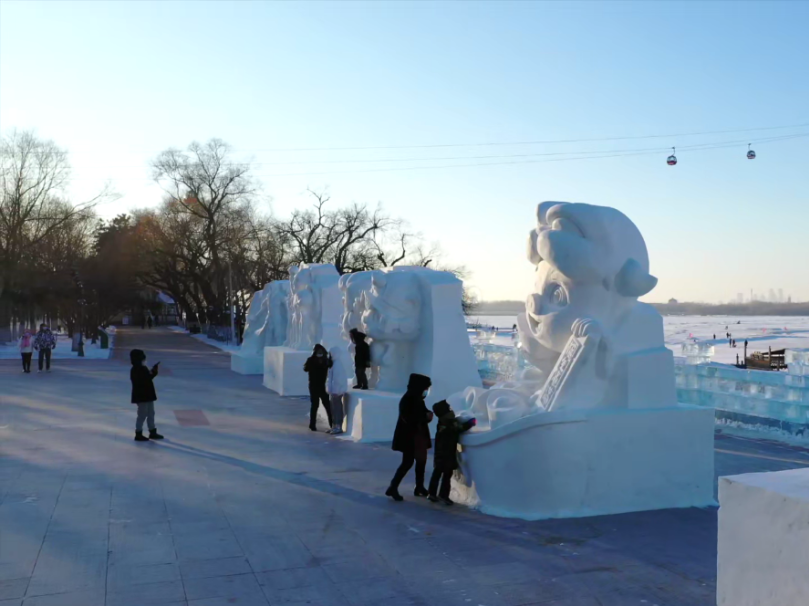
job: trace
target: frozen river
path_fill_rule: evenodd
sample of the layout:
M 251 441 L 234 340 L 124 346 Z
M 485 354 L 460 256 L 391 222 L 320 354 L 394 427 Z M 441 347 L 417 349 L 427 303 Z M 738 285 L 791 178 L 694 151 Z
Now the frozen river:
M 683 342 L 693 338 L 702 341 L 714 341 L 715 349 L 713 361 L 728 364 L 735 363 L 737 352 L 743 358 L 743 344 L 745 339 L 749 341 L 748 352 L 765 351 L 771 346 L 773 350 L 787 348 L 809 348 L 809 317 L 805 316 L 664 316 L 664 331 L 666 344 L 677 356 L 681 355 L 681 346 Z M 510 330 L 516 322 L 516 316 L 481 316 L 468 316 L 468 322 L 478 322 L 485 326 L 494 326 L 503 330 Z M 731 348 L 725 335 L 729 332 L 737 342 L 737 348 Z M 495 342 L 504 345 L 511 343 L 509 336 L 499 336 Z

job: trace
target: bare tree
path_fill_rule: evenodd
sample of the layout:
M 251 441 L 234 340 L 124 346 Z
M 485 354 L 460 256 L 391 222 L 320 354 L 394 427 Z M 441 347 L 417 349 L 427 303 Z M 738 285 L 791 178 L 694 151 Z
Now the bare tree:
M 226 253 L 234 249 L 234 238 L 242 237 L 232 229 L 257 192 L 257 187 L 249 175 L 250 165 L 230 161 L 231 147 L 219 139 L 212 139 L 204 144 L 194 142 L 184 151 L 169 149 L 160 154 L 152 163 L 154 178 L 169 195 L 162 214 L 176 223 L 181 223 L 187 249 L 180 257 L 174 256 L 174 262 L 182 258 L 184 269 L 195 273 L 198 299 L 202 306 L 222 312 L 226 306 L 226 266 L 231 260 Z M 174 255 L 179 254 L 174 246 Z M 200 236 L 192 240 L 187 237 Z
M 76 226 L 91 219 L 94 205 L 103 200 L 114 199 L 115 195 L 108 186 L 92 199 L 74 205 L 67 201 L 66 188 L 70 174 L 67 152 L 51 141 L 39 139 L 31 131 L 14 131 L 0 140 L 0 326 L 6 326 L 10 319 L 9 297 L 30 299 L 30 293 L 25 293 L 24 282 L 29 279 L 35 269 L 44 270 L 37 253 L 45 242 L 58 240 L 60 230 L 74 231 Z

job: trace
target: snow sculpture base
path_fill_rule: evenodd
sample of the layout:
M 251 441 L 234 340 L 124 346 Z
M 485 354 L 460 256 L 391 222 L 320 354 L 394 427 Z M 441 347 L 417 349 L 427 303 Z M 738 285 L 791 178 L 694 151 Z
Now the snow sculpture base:
M 602 515 L 655 509 L 713 505 L 714 459 L 714 410 L 685 406 L 662 408 L 634 409 L 569 409 L 528 416 L 488 431 L 471 431 L 463 436 L 462 472 L 469 486 L 455 486 L 454 495 L 465 495 L 464 501 L 478 500 L 481 511 L 491 515 L 531 520 Z
M 754 473 L 720 478 L 719 491 L 717 605 L 722 606 L 748 606 L 768 604 L 783 606 L 805 606 L 809 593 L 809 577 L 805 574 L 809 563 L 809 528 L 806 523 L 809 513 L 809 469 L 796 469 L 787 471 L 768 473 Z
M 403 394 L 371 390 L 350 390 L 347 399 L 347 406 L 345 435 L 356 442 L 391 442 L 398 418 L 399 403 Z
M 264 361 L 262 356 L 250 355 L 243 354 L 240 352 L 233 352 L 231 355 L 231 370 L 239 374 L 246 375 L 262 375 L 264 371 Z
M 283 396 L 305 396 L 309 394 L 308 387 L 308 376 L 303 370 L 304 363 L 312 353 L 281 346 L 264 347 L 263 385 Z

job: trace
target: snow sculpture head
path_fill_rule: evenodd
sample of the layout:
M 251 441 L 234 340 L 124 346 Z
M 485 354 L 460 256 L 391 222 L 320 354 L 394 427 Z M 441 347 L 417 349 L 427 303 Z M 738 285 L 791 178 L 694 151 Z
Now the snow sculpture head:
M 257 356 L 262 354 L 264 345 L 264 338 L 262 335 L 263 328 L 267 320 L 268 312 L 268 291 L 265 286 L 265 289 L 255 292 L 252 298 L 248 310 L 243 335 L 243 340 L 240 349 L 241 352 L 247 355 Z
M 258 333 L 262 340 L 262 354 L 264 346 L 278 346 L 284 343 L 286 339 L 288 324 L 288 312 L 287 301 L 289 294 L 289 280 L 277 280 L 266 285 L 264 290 L 266 294 L 263 301 L 263 306 L 265 310 L 265 321 Z
M 529 233 L 528 258 L 536 267 L 535 291 L 527 299 L 525 316 L 519 324 L 524 353 L 540 369 L 549 370 L 565 347 L 573 332 L 574 323 L 582 317 L 597 321 L 603 331 L 611 332 L 621 324 L 636 305 L 638 297 L 647 293 L 655 286 L 657 279 L 650 275 L 647 249 L 639 230 L 624 214 L 613 208 L 578 203 L 544 202 L 538 206 L 536 228 Z
M 302 264 L 290 266 L 289 294 L 287 299 L 289 314 L 289 319 L 285 346 L 300 350 L 309 350 L 322 341 L 329 345 L 339 337 L 339 317 L 340 311 L 338 283 L 339 277 L 335 267 L 330 264 Z
M 639 302 L 637 298 L 651 291 L 657 281 L 650 273 L 647 249 L 639 230 L 625 215 L 613 208 L 576 203 L 544 202 L 538 206 L 536 228 L 531 231 L 528 244 L 528 258 L 536 267 L 535 289 L 527 299 L 525 312 L 517 317 L 521 351 L 534 368 L 527 369 L 518 380 L 497 385 L 488 391 L 470 389 L 450 402 L 460 410 L 467 409 L 494 428 L 506 425 L 526 416 L 563 409 L 605 409 L 665 407 L 676 404 L 672 354 L 664 345 L 662 318 L 652 306 Z
M 341 327 L 343 339 L 351 340 L 350 333 L 352 329 L 361 329 L 362 317 L 365 310 L 365 301 L 364 292 L 371 288 L 372 271 L 365 271 L 342 275 L 339 281 L 339 287 L 342 293 L 344 308 Z

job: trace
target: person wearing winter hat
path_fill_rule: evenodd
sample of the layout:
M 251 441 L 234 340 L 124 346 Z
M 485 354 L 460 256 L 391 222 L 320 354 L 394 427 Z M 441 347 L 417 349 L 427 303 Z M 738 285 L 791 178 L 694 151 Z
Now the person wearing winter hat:
M 462 420 L 457 418 L 450 405 L 445 399 L 433 405 L 433 411 L 438 419 L 435 438 L 434 463 L 434 469 L 429 486 L 429 500 L 433 502 L 443 502 L 446 506 L 455 504 L 450 498 L 451 478 L 454 470 L 458 468 L 457 449 L 460 434 L 470 429 L 477 423 L 475 419 Z
M 319 405 L 322 404 L 326 411 L 330 429 L 331 429 L 333 422 L 329 404 L 329 398 L 326 385 L 329 370 L 333 362 L 325 347 L 320 344 L 316 344 L 313 349 L 313 353 L 305 362 L 303 370 L 308 373 L 308 385 L 310 397 L 310 416 L 309 429 L 317 432 L 316 422 Z
M 429 494 L 424 485 L 424 480 L 427 452 L 431 447 L 429 424 L 434 414 L 425 406 L 425 399 L 431 386 L 431 379 L 427 376 L 411 373 L 406 392 L 400 400 L 399 415 L 393 438 L 392 449 L 402 453 L 402 461 L 385 493 L 396 501 L 402 501 L 403 497 L 398 492 L 399 484 L 415 462 L 416 486 L 414 492 L 414 496 L 425 497 Z
M 131 366 L 130 377 L 132 385 L 131 402 L 138 406 L 136 425 L 135 441 L 161 440 L 165 437 L 157 432 L 154 419 L 155 415 L 154 403 L 157 399 L 156 391 L 152 380 L 158 375 L 159 362 L 148 369 L 145 352 L 139 349 L 134 349 L 130 351 Z M 150 432 L 148 437 L 144 436 L 142 431 L 144 421 L 146 421 Z
M 354 387 L 354 389 L 368 390 L 368 380 L 366 371 L 371 365 L 370 347 L 366 341 L 366 335 L 355 328 L 350 330 L 350 337 L 355 347 L 355 354 L 354 359 L 356 379 L 357 383 Z

